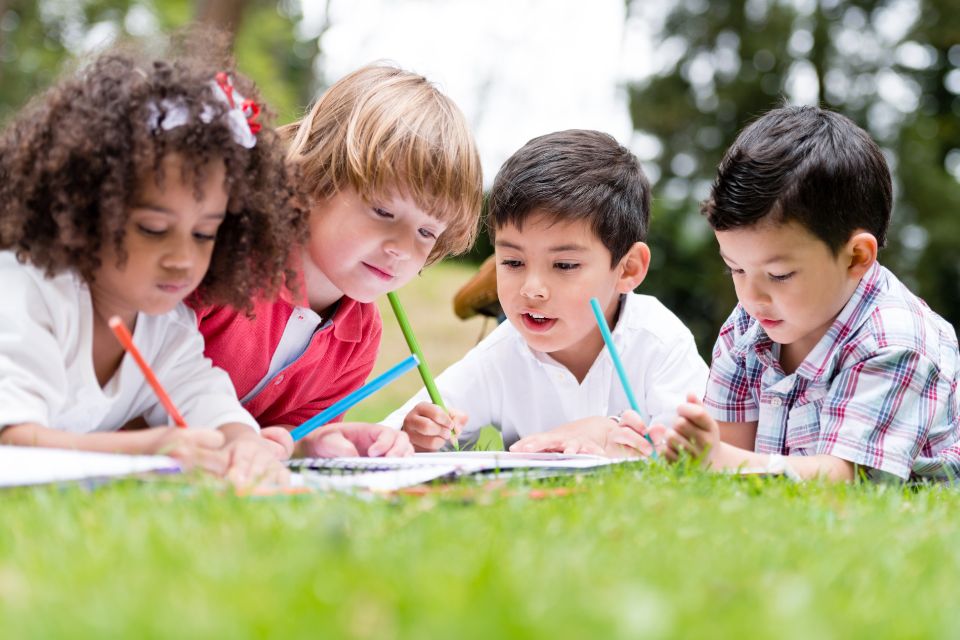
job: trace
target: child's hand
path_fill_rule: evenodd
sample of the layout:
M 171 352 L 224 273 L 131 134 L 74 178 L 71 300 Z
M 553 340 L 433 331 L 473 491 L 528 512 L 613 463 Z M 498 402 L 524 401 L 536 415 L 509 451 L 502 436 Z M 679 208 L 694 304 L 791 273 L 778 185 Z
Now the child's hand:
M 673 428 L 665 431 L 663 441 L 663 454 L 669 461 L 676 461 L 683 451 L 698 459 L 703 458 L 709 462 L 711 455 L 718 450 L 720 441 L 719 427 L 716 421 L 707 413 L 698 397 L 693 394 L 688 394 L 687 402 L 678 407 L 676 420 Z
M 549 431 L 523 438 L 512 445 L 509 451 L 526 453 L 541 452 L 559 452 L 569 454 L 590 454 L 611 457 L 647 457 L 653 449 L 643 436 L 643 425 L 642 421 L 633 428 L 625 427 L 608 417 L 589 417 L 566 424 Z
M 401 430 L 408 435 L 414 449 L 419 452 L 431 452 L 440 450 L 450 439 L 452 434 L 458 435 L 464 427 L 467 421 L 467 416 L 455 410 L 446 411 L 437 405 L 427 402 L 421 402 L 410 411 L 404 420 Z
M 199 468 L 219 476 L 226 472 L 229 464 L 228 456 L 223 452 L 224 435 L 217 430 L 199 429 L 185 429 L 173 426 L 166 427 L 154 427 L 141 430 L 136 434 L 144 439 L 143 454 L 166 455 L 176 459 L 184 470 Z
M 244 488 L 255 486 L 285 486 L 289 484 L 290 477 L 289 470 L 277 459 L 277 442 L 252 434 L 236 437 L 223 446 L 222 451 L 226 453 L 229 461 L 225 477 L 236 486 Z
M 387 457 L 402 457 L 410 455 L 415 452 L 406 433 L 378 424 L 356 423 L 328 425 L 315 431 L 304 438 L 300 447 L 300 454 L 306 457 L 315 457 L 322 458 L 352 456 Z
M 295 444 L 289 430 L 287 428 L 279 426 L 263 427 L 260 432 L 261 437 L 274 445 L 274 453 L 277 459 L 282 461 L 290 458 L 295 448 Z

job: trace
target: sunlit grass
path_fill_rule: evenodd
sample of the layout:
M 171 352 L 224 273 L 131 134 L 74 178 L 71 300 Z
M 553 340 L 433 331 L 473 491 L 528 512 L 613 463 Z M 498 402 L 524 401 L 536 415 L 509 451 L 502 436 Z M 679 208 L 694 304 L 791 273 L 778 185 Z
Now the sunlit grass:
M 778 479 L 741 479 L 709 475 L 695 468 L 637 464 L 592 474 L 544 481 L 463 481 L 451 489 L 429 488 L 418 495 L 364 496 L 325 494 L 240 498 L 208 479 L 192 477 L 149 482 L 123 481 L 91 489 L 79 486 L 8 490 L 0 493 L 0 638 L 117 637 L 530 638 L 907 638 L 960 636 L 960 610 L 955 605 L 960 563 L 960 494 L 950 488 L 797 484 Z M 439 371 L 474 344 L 480 323 L 462 324 L 449 311 L 449 297 L 470 270 L 446 265 L 431 269 L 402 295 L 430 363 Z M 354 414 L 377 419 L 420 387 L 412 374 L 371 399 Z M 405 347 L 386 307 L 384 349 L 378 372 L 404 356 Z

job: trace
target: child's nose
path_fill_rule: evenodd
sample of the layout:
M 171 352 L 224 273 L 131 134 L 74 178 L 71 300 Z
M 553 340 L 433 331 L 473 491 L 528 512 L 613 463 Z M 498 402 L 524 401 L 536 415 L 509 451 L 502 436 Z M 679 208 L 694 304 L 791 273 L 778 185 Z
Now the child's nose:
M 531 299 L 547 299 L 548 295 L 548 290 L 543 281 L 537 274 L 532 273 L 525 278 L 520 290 L 521 297 Z
M 766 303 L 770 301 L 770 298 L 766 291 L 766 289 L 757 282 L 756 279 L 749 279 L 741 286 L 741 294 L 745 299 L 745 301 L 753 303 Z
M 162 266 L 168 269 L 177 269 L 186 270 L 191 268 L 196 260 L 196 247 L 192 239 L 177 238 L 173 238 L 166 248 L 162 258 Z
M 388 254 L 397 259 L 404 260 L 408 259 L 413 254 L 413 245 L 414 241 L 405 234 L 398 234 L 388 238 L 384 244 L 384 249 Z

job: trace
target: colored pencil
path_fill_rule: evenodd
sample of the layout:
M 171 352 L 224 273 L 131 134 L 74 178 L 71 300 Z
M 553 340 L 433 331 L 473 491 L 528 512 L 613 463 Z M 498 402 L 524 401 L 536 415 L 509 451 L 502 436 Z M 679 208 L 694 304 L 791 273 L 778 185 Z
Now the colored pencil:
M 118 316 L 114 316 L 109 319 L 108 324 L 123 347 L 133 358 L 140 368 L 146 380 L 174 423 L 181 428 L 186 428 L 187 424 L 157 378 L 149 365 L 133 342 L 132 335 Z
M 346 396 L 300 425 L 291 432 L 294 441 L 298 441 L 316 429 L 326 424 L 361 401 L 395 380 L 408 371 L 416 367 L 418 363 L 417 355 L 411 355 L 376 378 Z
M 409 320 L 396 292 L 388 292 L 387 296 L 402 333 L 412 354 L 417 356 L 419 361 L 418 370 L 432 403 L 447 411 L 424 356 L 410 324 Z M 459 450 L 458 442 L 455 434 L 451 433 L 451 442 L 455 449 Z
M 598 298 L 591 298 L 590 303 L 606 347 L 614 364 L 615 369 L 632 409 L 639 414 L 641 414 L 641 410 L 631 387 L 624 367 L 614 343 L 608 324 L 599 303 Z M 647 433 L 643 435 L 653 447 L 653 442 L 651 438 Z M 652 458 L 657 458 L 657 454 L 654 446 L 652 453 Z

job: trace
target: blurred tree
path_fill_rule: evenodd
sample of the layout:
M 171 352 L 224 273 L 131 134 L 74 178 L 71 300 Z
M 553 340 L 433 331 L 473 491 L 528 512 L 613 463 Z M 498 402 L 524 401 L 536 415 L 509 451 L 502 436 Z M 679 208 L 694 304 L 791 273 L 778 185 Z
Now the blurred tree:
M 960 320 L 960 260 L 952 247 L 960 238 L 960 220 L 954 213 L 960 203 L 960 98 L 960 17 L 951 0 L 677 0 L 661 15 L 656 50 L 658 69 L 629 86 L 631 113 L 646 166 L 657 180 L 651 239 L 654 262 L 642 289 L 655 294 L 689 323 L 704 354 L 708 355 L 718 329 L 736 302 L 733 288 L 719 258 L 712 233 L 698 212 L 700 202 L 706 197 L 722 153 L 742 127 L 759 114 L 783 102 L 821 104 L 846 114 L 866 128 L 888 152 L 897 185 L 894 225 L 882 260 L 954 325 Z M 653 4 L 627 0 L 631 20 L 658 20 Z
M 70 2 L 51 0 L 0 0 L 0 120 L 1 124 L 31 96 L 50 84 L 69 60 L 99 49 L 121 36 L 150 37 L 184 26 L 195 20 L 218 25 L 234 35 L 234 49 L 239 68 L 258 83 L 267 102 L 282 123 L 299 117 L 319 86 L 312 64 L 319 53 L 319 37 L 326 23 L 317 28 L 305 25 L 299 0 L 77 0 Z

